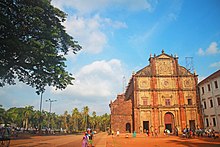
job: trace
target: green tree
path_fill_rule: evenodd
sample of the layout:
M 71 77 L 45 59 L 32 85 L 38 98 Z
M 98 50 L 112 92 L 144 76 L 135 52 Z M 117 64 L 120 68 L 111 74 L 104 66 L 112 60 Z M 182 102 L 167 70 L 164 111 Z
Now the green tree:
M 74 108 L 72 112 L 71 123 L 73 127 L 74 130 L 77 131 L 79 130 L 79 125 L 80 111 L 79 113 L 78 108 Z
M 92 127 L 93 131 L 94 130 L 96 125 L 97 119 L 96 120 L 97 115 L 96 117 L 96 112 L 94 110 L 92 113 L 92 117 L 90 119 L 90 123 Z
M 59 128 L 58 125 L 58 115 L 54 114 L 56 113 L 51 113 L 50 116 L 50 120 L 51 128 L 54 129 L 55 127 L 55 129 Z
M 4 108 L 3 109 L 1 104 L 0 106 L 0 124 L 5 123 L 6 117 L 6 112 Z
M 84 106 L 86 107 L 83 107 L 83 113 L 82 111 L 83 115 L 83 122 L 85 130 L 87 129 L 88 125 L 88 116 L 89 110 L 88 106 Z
M 99 116 L 98 115 L 96 119 L 97 121 L 97 129 L 101 131 L 106 131 L 107 129 L 110 125 L 110 115 L 106 113 L 103 115 Z
M 51 5 L 51 0 L 1 0 L 0 5 L 0 51 L 0 85 L 2 88 L 6 84 L 15 84 L 15 79 L 18 78 L 22 82 L 35 88 L 37 93 L 44 92 L 46 86 L 53 86 L 59 89 L 64 89 L 67 85 L 72 84 L 72 80 L 74 79 L 70 73 L 65 70 L 66 65 L 65 64 L 66 59 L 64 55 L 70 51 L 76 54 L 82 47 L 71 36 L 67 34 L 63 25 L 62 24 L 65 20 L 67 15 L 65 13 Z
M 35 127 L 40 128 L 39 120 L 41 119 L 41 112 L 39 110 L 35 110 L 37 111 L 34 111 L 32 123 L 33 123 L 33 127 L 35 128 L 37 128 Z
M 65 130 L 69 131 L 69 127 L 70 115 L 69 116 L 68 111 L 65 111 L 63 115 L 62 116 L 62 124 L 63 122 L 62 128 L 67 129 Z
M 107 127 L 111 126 L 110 125 L 110 115 L 106 113 L 105 114 L 101 116 L 102 120 L 102 130 L 105 131 L 106 131 Z
M 9 109 L 6 111 L 6 117 L 7 117 L 5 121 L 7 121 L 4 123 L 14 123 L 20 126 L 22 126 L 22 108 L 19 108 L 13 107 Z
M 35 107 L 31 106 L 25 106 L 25 108 L 23 110 L 23 116 L 24 116 L 23 120 L 24 118 L 23 123 L 23 127 L 27 130 L 29 126 L 29 122 L 33 116 L 33 111 L 34 113 L 33 108 Z

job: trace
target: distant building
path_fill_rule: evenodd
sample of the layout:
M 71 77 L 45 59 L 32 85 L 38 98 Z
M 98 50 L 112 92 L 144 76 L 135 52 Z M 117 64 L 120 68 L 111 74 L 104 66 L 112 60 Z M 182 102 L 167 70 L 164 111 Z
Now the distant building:
M 132 104 L 131 100 L 126 100 L 124 94 L 119 94 L 121 95 L 118 95 L 116 100 L 115 101 L 110 103 L 111 113 L 111 125 L 112 131 L 113 129 L 115 133 L 118 129 L 119 131 L 119 132 L 123 133 L 127 132 L 131 132 L 132 116 Z
M 209 76 L 203 80 L 198 84 L 199 92 L 203 108 L 204 122 L 205 128 L 209 128 L 210 127 L 214 129 L 216 131 L 220 132 L 220 70 L 217 71 Z
M 131 132 L 135 131 L 139 133 L 146 131 L 153 131 L 156 129 L 161 133 L 163 133 L 164 129 L 168 129 L 173 133 L 176 127 L 180 133 L 185 127 L 196 129 L 196 127 L 202 127 L 202 119 L 199 107 L 200 105 L 200 100 L 197 91 L 197 75 L 194 73 L 190 73 L 186 68 L 179 65 L 177 56 L 168 55 L 163 52 L 159 55 L 150 56 L 149 61 L 150 64 L 132 75 L 125 93 L 126 94 L 118 95 L 116 100 L 110 103 L 111 115 L 111 129 L 114 131 L 126 132 L 127 131 Z

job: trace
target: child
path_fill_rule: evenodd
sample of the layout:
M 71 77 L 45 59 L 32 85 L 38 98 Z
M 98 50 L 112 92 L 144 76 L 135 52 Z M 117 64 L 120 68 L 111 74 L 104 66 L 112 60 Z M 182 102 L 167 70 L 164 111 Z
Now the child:
M 119 134 L 119 130 L 117 130 L 117 136 L 119 136 L 120 132 Z
M 85 134 L 85 136 L 83 136 L 82 143 L 82 147 L 87 147 L 88 145 L 88 138 Z

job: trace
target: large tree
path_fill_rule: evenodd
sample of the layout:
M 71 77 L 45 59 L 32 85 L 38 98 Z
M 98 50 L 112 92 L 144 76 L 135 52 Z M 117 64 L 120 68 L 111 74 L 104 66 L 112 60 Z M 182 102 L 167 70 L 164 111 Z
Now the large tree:
M 51 0 L 0 0 L 0 71 L 0 86 L 2 87 L 8 84 L 15 84 L 15 79 L 16 79 L 33 87 L 36 88 L 37 93 L 44 92 L 46 85 L 53 86 L 59 89 L 64 89 L 68 84 L 72 84 L 72 80 L 74 79 L 70 73 L 65 70 L 66 65 L 65 64 L 66 59 L 64 55 L 70 51 L 76 53 L 82 48 L 71 36 L 67 34 L 63 25 L 62 24 L 66 18 L 66 14 L 57 8 L 51 5 Z
M 82 111 L 83 118 L 83 122 L 85 129 L 86 130 L 88 126 L 88 118 L 89 108 L 90 107 L 87 106 L 83 107 L 83 113 Z
M 25 106 L 25 108 L 23 110 L 23 115 L 24 119 L 23 122 L 23 127 L 27 130 L 29 126 L 29 121 L 31 120 L 31 116 L 32 118 L 34 114 L 34 109 L 33 111 L 34 106 Z
M 78 131 L 79 129 L 79 125 L 80 111 L 79 113 L 78 108 L 74 108 L 72 112 L 71 123 L 74 131 Z
M 6 112 L 4 108 L 3 109 L 1 103 L 0 105 L 0 124 L 5 123 L 6 119 Z

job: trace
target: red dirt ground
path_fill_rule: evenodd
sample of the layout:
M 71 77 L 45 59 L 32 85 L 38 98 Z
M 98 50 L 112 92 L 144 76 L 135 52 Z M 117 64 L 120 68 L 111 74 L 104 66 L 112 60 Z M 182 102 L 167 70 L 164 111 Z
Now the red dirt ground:
M 133 138 L 130 133 L 128 138 L 125 137 L 125 134 L 120 134 L 119 138 L 118 136 L 111 137 L 113 136 L 108 136 L 106 142 L 106 147 L 220 147 L 220 138 L 215 139 L 211 138 L 203 137 L 198 138 L 198 137 L 191 138 L 189 139 L 183 138 L 180 136 L 162 136 L 162 135 L 158 137 L 146 137 L 143 133 L 142 135 L 138 134 L 136 138 Z

